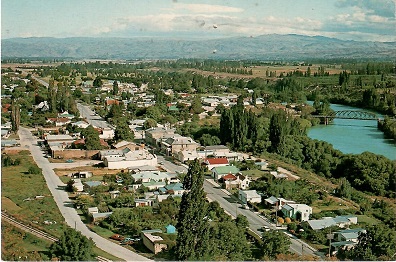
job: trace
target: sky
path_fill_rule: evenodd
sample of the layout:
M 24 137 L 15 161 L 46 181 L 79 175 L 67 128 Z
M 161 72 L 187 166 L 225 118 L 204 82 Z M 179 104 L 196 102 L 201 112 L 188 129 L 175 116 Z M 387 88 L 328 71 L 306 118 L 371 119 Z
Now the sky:
M 195 1 L 181 0 L 1 0 L 1 38 L 5 39 L 17 37 L 54 37 L 59 38 L 72 37 L 167 37 L 185 39 L 197 38 L 202 39 L 244 36 L 253 37 L 266 34 L 296 34 L 313 36 L 317 35 L 338 38 L 343 40 L 376 41 L 386 42 L 391 41 L 396 41 L 396 33 L 395 10 L 396 0 L 206 0 Z

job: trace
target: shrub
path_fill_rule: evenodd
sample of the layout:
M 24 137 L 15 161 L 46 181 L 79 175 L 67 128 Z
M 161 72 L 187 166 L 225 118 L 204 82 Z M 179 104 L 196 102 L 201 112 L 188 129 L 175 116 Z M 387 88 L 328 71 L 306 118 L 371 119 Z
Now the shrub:
M 39 174 L 41 173 L 41 169 L 37 166 L 30 166 L 28 170 L 28 173 L 31 174 Z

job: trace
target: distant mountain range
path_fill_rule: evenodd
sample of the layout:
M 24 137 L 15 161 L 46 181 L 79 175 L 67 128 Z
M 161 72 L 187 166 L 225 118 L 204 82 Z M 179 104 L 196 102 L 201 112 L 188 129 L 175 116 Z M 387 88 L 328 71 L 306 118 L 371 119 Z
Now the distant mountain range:
M 17 57 L 38 57 L 88 59 L 175 59 L 179 58 L 234 59 L 277 60 L 328 59 L 338 58 L 371 59 L 382 59 L 389 60 L 395 58 L 396 50 L 396 42 L 381 42 L 347 41 L 319 36 L 285 35 L 272 34 L 255 37 L 237 37 L 217 39 L 193 40 L 183 40 L 159 38 L 87 38 L 83 37 L 77 38 L 23 38 L 3 39 L 1 45 L 2 58 Z

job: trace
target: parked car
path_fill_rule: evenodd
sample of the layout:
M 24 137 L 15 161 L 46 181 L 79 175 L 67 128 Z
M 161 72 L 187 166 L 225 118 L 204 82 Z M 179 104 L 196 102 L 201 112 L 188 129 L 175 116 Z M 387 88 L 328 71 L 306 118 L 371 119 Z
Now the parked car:
M 71 159 L 67 159 L 66 162 L 67 163 L 73 163 L 75 161 Z
M 270 228 L 268 226 L 264 226 L 260 229 L 263 231 L 270 231 Z
M 249 210 L 250 209 L 248 205 L 246 203 L 245 205 L 244 203 L 243 208 Z
M 121 241 L 125 239 L 126 238 L 118 234 L 114 234 L 116 235 L 112 235 L 110 238 L 114 240 Z

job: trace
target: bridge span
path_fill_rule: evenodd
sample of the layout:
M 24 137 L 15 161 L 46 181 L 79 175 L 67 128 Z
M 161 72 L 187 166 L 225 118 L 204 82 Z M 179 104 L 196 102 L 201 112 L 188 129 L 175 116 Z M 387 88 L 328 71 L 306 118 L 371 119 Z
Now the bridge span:
M 380 121 L 381 119 L 377 114 L 370 112 L 366 111 L 354 110 L 343 110 L 341 111 L 334 111 L 331 113 L 327 115 L 312 115 L 312 117 L 323 119 L 324 119 L 325 124 L 327 124 L 332 120 L 336 118 L 341 119 L 365 120 L 375 120 Z

